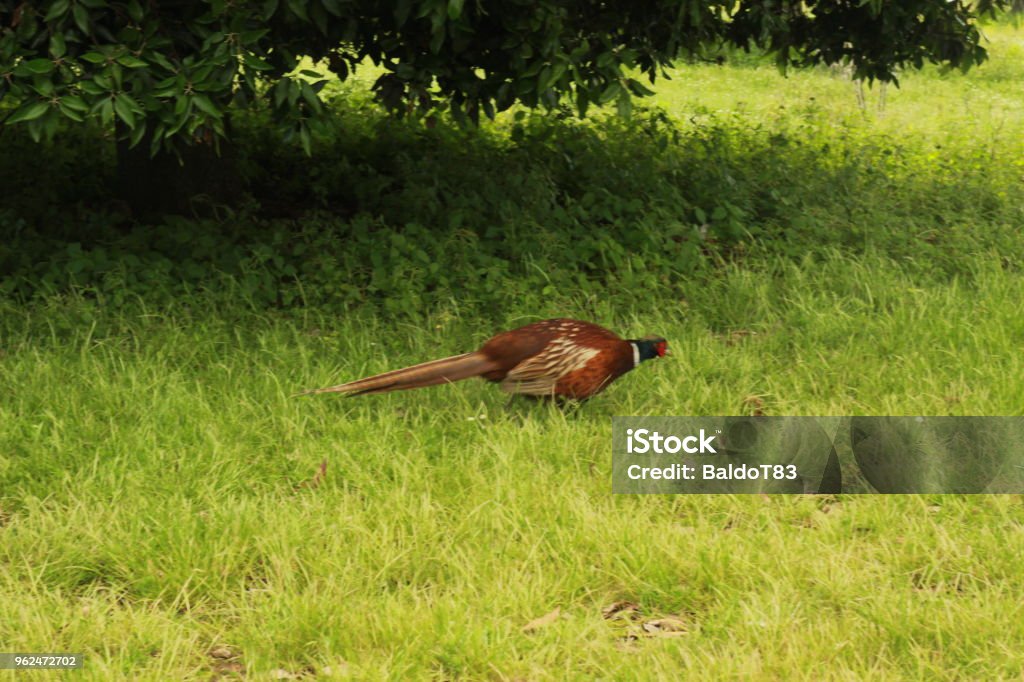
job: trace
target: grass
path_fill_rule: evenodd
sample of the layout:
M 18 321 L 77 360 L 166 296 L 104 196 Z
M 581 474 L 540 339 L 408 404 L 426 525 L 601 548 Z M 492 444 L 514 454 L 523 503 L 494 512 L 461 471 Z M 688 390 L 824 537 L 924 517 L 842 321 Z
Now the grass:
M 769 69 L 685 67 L 660 100 L 680 120 L 698 104 L 742 140 L 745 129 L 787 137 L 792 174 L 762 176 L 795 206 L 774 218 L 780 231 L 794 214 L 805 216 L 803 227 L 784 239 L 755 239 L 692 270 L 670 268 L 651 251 L 607 280 L 527 298 L 533 280 L 512 266 L 493 277 L 512 294 L 471 300 L 441 289 L 418 316 L 373 306 L 270 305 L 248 296 L 244 275 L 230 274 L 167 299 L 111 298 L 109 281 L 0 306 L 0 650 L 85 652 L 83 679 L 286 679 L 290 674 L 329 679 L 1018 679 L 1024 658 L 1020 557 L 1024 547 L 1024 503 L 1019 496 L 611 496 L 610 416 L 632 414 L 1021 414 L 1024 408 L 1022 299 L 1020 181 L 1020 30 L 993 26 L 993 62 L 967 77 L 908 73 L 881 115 L 858 110 L 852 88 L 824 70 L 782 79 Z M 646 364 L 578 411 L 514 402 L 482 382 L 363 399 L 291 398 L 293 392 L 468 349 L 498 330 L 556 313 L 583 316 L 630 335 L 662 334 L 673 344 L 671 359 Z M 811 150 L 826 144 L 863 152 L 863 164 L 844 166 L 833 155 L 814 165 Z M 743 182 L 729 199 L 750 221 L 760 215 Z M 641 616 L 604 619 L 602 609 L 621 601 L 637 603 Z M 643 622 L 674 617 L 682 634 L 644 631 Z M 989 106 L 979 121 L 958 104 L 1001 101 L 1018 107 Z M 541 250 L 540 263 L 557 282 L 558 249 Z M 798 114 L 814 92 L 813 116 Z M 559 609 L 529 632 L 523 626 Z
M 70 333 L 47 332 L 48 321 L 96 311 L 86 300 L 65 301 L 29 315 L 8 311 L 0 435 L 5 522 L 0 550 L 0 639 L 8 649 L 87 651 L 91 678 L 182 679 L 227 669 L 206 654 L 218 646 L 231 647 L 257 679 L 276 670 L 346 671 L 358 679 L 444 677 L 532 679 L 701 676 L 820 677 L 826 659 L 836 678 L 993 678 L 1013 676 L 1024 639 L 1015 559 L 1024 547 L 1024 505 L 1014 497 L 640 498 L 609 495 L 611 414 L 743 413 L 756 397 L 768 413 L 843 414 L 1018 414 L 1023 397 L 1019 345 L 1024 328 L 1015 303 L 1024 295 L 1024 281 L 980 257 L 976 281 L 920 290 L 880 258 L 852 264 L 838 255 L 814 266 L 781 263 L 775 273 L 730 268 L 718 282 L 697 286 L 688 308 L 606 318 L 625 334 L 658 331 L 674 341 L 674 357 L 629 376 L 578 413 L 514 403 L 483 382 L 361 400 L 290 399 L 292 391 L 472 347 L 490 331 L 467 319 L 437 318 L 418 328 L 305 314 L 278 316 L 198 307 L 122 316 L 98 339 L 87 324 Z M 648 617 L 676 614 L 690 631 L 682 638 L 629 641 L 627 626 L 602 620 L 601 608 L 620 600 L 636 601 Z M 715 333 L 706 322 L 721 309 L 736 311 L 757 334 Z M 533 634 L 520 632 L 523 624 L 560 606 L 564 617 Z M 296 488 L 327 462 L 320 485 Z

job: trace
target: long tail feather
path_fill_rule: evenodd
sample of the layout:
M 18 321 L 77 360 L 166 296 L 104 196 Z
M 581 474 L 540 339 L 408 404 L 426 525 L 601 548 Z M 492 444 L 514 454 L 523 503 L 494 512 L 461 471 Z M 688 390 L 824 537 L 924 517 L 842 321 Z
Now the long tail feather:
M 352 395 L 363 395 L 411 389 L 458 381 L 483 374 L 496 368 L 496 364 L 478 351 L 432 361 L 401 369 L 391 371 L 340 385 L 305 391 L 298 395 L 307 395 L 337 392 Z

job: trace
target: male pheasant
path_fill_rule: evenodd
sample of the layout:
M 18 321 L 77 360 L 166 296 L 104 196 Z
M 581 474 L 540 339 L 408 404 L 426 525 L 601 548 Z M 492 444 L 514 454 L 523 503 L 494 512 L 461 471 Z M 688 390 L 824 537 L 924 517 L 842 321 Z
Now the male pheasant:
M 599 393 L 613 381 L 646 360 L 665 356 L 668 344 L 664 338 L 656 337 L 625 341 L 609 330 L 589 322 L 570 319 L 549 319 L 501 333 L 491 338 L 477 351 L 424 363 L 335 386 L 310 390 L 307 394 L 337 392 L 352 395 L 365 395 L 418 388 L 479 377 L 499 384 L 508 393 L 582 400 Z

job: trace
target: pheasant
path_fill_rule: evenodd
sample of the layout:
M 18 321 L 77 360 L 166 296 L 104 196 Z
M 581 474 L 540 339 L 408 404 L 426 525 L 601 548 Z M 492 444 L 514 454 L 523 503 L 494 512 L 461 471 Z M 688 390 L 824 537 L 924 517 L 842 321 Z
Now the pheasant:
M 477 351 L 424 363 L 331 387 L 309 390 L 303 394 L 345 393 L 351 396 L 383 393 L 449 383 L 475 377 L 498 383 L 504 391 L 515 394 L 583 400 L 601 392 L 613 381 L 646 360 L 662 357 L 667 353 L 667 341 L 659 336 L 626 341 L 605 328 L 589 322 L 562 318 L 541 321 L 498 334 L 487 341 Z

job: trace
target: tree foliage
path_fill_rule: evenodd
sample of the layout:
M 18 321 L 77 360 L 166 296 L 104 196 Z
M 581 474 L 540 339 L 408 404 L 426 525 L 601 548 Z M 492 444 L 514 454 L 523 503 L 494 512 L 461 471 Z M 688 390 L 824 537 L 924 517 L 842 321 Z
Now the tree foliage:
M 897 69 L 932 62 L 965 69 L 985 59 L 976 17 L 1003 6 L 1007 0 L 980 0 L 969 5 L 961 0 L 729 0 L 505 0 L 501 2 L 441 0 L 0 0 L 0 105 L 7 124 L 25 124 L 35 140 L 52 135 L 63 121 L 97 120 L 134 146 L 146 139 L 153 153 L 176 142 L 211 141 L 227 135 L 225 120 L 230 109 L 268 103 L 284 133 L 310 148 L 311 133 L 323 113 L 322 91 L 328 72 L 343 80 L 368 59 L 386 70 L 373 85 L 380 103 L 396 113 L 424 112 L 446 105 L 457 118 L 475 121 L 515 105 L 554 107 L 568 99 L 582 116 L 594 104 L 614 103 L 628 113 L 633 97 L 651 94 L 640 78 L 653 82 L 676 59 L 701 58 L 723 47 L 765 50 L 782 67 L 850 63 L 857 78 L 894 80 Z M 300 70 L 302 56 L 312 58 L 317 68 Z

